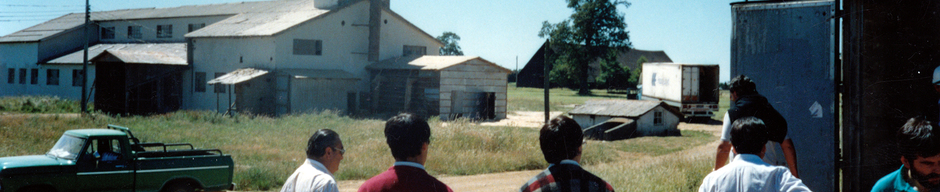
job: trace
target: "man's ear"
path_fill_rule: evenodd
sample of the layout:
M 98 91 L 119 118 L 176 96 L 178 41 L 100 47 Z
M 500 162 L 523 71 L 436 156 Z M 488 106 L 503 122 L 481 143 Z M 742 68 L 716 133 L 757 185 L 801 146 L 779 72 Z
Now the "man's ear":
M 910 160 L 908 160 L 905 156 L 901 156 L 900 161 L 901 159 L 902 164 L 909 169 L 911 169 L 911 164 Z

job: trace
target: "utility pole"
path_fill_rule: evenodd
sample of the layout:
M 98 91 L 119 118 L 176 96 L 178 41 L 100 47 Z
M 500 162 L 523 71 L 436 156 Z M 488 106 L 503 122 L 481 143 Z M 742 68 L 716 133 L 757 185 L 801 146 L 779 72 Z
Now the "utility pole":
M 547 39 L 545 45 L 543 49 L 543 58 L 544 56 L 543 63 L 543 75 L 544 97 L 544 121 L 547 125 L 550 117 L 549 94 L 549 85 L 550 87 L 549 78 L 549 74 L 550 66 L 551 62 L 549 62 L 549 53 L 551 45 L 550 41 Z
M 88 95 L 87 90 L 88 62 L 88 58 L 89 34 L 88 29 L 89 31 L 90 17 L 90 7 L 89 0 L 86 0 L 85 15 L 84 28 L 83 26 L 84 34 L 84 42 L 83 61 L 82 72 L 81 70 L 82 77 L 82 81 L 81 106 L 81 113 L 83 114 L 87 113 L 87 107 Z

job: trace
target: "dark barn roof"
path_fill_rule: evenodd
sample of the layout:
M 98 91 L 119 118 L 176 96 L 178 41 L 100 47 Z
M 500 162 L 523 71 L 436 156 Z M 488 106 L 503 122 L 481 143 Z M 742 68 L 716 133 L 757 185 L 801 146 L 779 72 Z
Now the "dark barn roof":
M 543 87 L 543 78 L 545 51 L 548 44 L 546 41 L 530 59 L 523 69 L 519 71 L 516 87 Z M 619 52 L 617 60 L 619 61 L 621 65 L 635 69 L 637 66 L 637 60 L 642 57 L 646 58 L 648 62 L 672 62 L 671 58 L 663 51 L 653 51 L 634 49 L 631 49 Z M 590 64 L 593 69 L 600 69 L 598 61 Z M 593 76 L 597 76 L 600 74 L 600 70 L 593 70 Z M 552 85 L 554 88 L 556 85 Z

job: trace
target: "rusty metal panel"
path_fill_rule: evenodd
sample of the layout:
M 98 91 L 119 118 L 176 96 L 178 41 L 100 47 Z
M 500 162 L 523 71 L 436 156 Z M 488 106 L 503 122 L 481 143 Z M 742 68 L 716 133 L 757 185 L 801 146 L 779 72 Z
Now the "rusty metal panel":
M 833 1 L 793 1 L 772 3 L 758 2 L 732 4 L 733 29 L 731 51 L 731 76 L 746 75 L 755 81 L 757 88 L 788 121 L 788 136 L 793 140 L 797 153 L 799 172 L 804 183 L 814 191 L 835 191 L 838 186 L 837 160 L 838 148 L 836 131 L 835 90 L 833 55 L 833 36 L 834 23 L 831 18 L 835 8 Z

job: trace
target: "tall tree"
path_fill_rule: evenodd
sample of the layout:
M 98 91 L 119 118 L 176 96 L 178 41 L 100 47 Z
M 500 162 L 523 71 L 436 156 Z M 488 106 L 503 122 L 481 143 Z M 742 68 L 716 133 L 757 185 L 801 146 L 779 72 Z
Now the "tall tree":
M 632 48 L 623 15 L 617 12 L 618 4 L 628 8 L 630 3 L 623 0 L 566 0 L 569 8 L 576 10 L 569 18 L 557 24 L 551 24 L 545 21 L 538 37 L 548 38 L 551 46 L 555 51 L 556 55 L 549 56 L 547 61 L 552 64 L 552 77 L 567 77 L 576 79 L 578 84 L 578 92 L 581 96 L 590 94 L 590 88 L 588 84 L 591 69 L 589 64 L 594 61 L 613 63 L 618 62 L 609 58 L 616 58 L 608 55 L 615 54 L 619 50 Z M 553 79 L 553 82 L 566 81 L 571 79 Z M 556 70 L 568 70 L 562 72 Z M 565 74 L 557 76 L 553 74 Z
M 445 44 L 439 50 L 440 55 L 463 55 L 461 48 L 458 44 L 460 37 L 455 33 L 448 31 L 439 36 L 435 38 Z

